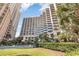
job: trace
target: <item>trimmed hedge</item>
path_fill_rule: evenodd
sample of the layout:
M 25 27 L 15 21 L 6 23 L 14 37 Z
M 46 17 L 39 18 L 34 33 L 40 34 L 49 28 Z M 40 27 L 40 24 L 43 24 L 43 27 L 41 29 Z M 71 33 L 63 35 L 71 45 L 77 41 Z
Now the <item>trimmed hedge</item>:
M 75 49 L 79 48 L 79 43 L 68 42 L 64 42 L 56 43 L 57 42 L 53 43 L 51 42 L 48 42 L 44 43 L 39 43 L 39 47 L 50 49 L 55 50 L 66 52 L 69 52 Z
M 79 48 L 76 49 L 70 52 L 66 52 L 65 55 L 66 56 L 79 56 Z

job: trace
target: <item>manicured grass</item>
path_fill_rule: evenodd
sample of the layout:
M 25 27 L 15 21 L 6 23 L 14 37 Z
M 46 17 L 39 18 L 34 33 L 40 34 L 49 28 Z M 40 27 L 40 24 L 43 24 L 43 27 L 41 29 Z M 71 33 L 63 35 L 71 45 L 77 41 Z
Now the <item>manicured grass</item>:
M 41 48 L 27 48 L 29 49 L 25 48 L 27 49 L 0 49 L 0 56 L 60 56 L 64 55 L 64 53 L 59 51 L 55 51 L 47 49 Z

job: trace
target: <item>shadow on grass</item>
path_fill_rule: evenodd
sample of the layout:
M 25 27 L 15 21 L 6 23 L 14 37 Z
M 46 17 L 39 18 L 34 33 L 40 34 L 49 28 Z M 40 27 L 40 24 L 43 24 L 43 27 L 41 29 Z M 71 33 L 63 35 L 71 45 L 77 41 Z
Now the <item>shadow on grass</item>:
M 25 54 L 20 54 L 18 55 L 15 56 L 31 56 L 33 55 Z

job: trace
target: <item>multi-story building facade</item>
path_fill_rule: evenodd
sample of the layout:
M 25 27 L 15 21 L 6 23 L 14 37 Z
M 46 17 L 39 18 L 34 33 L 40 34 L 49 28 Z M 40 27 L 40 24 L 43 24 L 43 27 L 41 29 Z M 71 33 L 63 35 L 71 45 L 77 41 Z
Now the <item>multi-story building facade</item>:
M 5 35 L 5 38 L 9 38 L 14 39 L 15 37 L 17 26 L 19 21 L 20 15 L 20 11 L 19 13 L 20 5 L 22 4 L 17 4 L 13 3 L 15 4 L 10 4 L 10 8 L 11 16 L 11 20 L 9 24 L 8 28 Z M 9 36 L 8 37 L 8 35 L 9 35 Z
M 50 9 L 49 7 L 50 13 L 50 15 L 52 24 L 53 30 L 53 34 L 55 35 L 59 34 L 60 30 L 59 19 L 57 16 L 56 9 L 56 7 L 52 4 L 50 4 Z
M 31 37 L 31 35 L 34 37 L 38 36 L 39 34 L 42 34 L 42 33 L 47 32 L 49 35 L 52 34 L 52 33 L 55 34 L 55 35 L 60 32 L 60 28 L 59 28 L 59 22 L 58 22 L 57 14 L 56 13 L 54 5 L 52 4 L 49 5 L 49 7 L 43 10 L 42 13 L 40 16 L 36 16 L 36 17 L 26 17 L 26 18 L 25 17 L 23 22 L 22 30 L 20 35 L 23 36 L 25 40 L 27 36 Z M 30 31 L 30 34 L 29 34 Z M 30 34 L 32 34 L 30 35 Z M 31 33 L 32 32 L 32 33 Z
M 52 34 L 52 32 L 55 36 L 56 35 L 60 32 L 59 19 L 57 16 L 56 10 L 56 6 L 55 8 L 54 4 L 49 4 L 49 7 L 43 10 L 42 13 L 42 21 L 45 21 L 43 22 L 44 26 L 43 25 L 44 28 L 42 29 L 46 29 L 42 32 L 47 32 L 48 34 Z
M 26 17 L 28 18 L 24 18 L 23 25 L 22 24 L 21 36 L 25 38 L 30 38 L 28 39 L 32 38 L 32 39 L 39 35 L 41 27 L 41 22 L 40 17 Z
M 20 14 L 19 13 L 20 4 L 11 3 L 13 4 L 7 3 L 8 4 L 4 3 L 6 4 L 1 3 L 0 6 L 0 21 L 1 19 L 0 26 L 0 39 L 7 39 L 12 38 L 12 40 L 15 36 L 16 29 L 18 22 Z

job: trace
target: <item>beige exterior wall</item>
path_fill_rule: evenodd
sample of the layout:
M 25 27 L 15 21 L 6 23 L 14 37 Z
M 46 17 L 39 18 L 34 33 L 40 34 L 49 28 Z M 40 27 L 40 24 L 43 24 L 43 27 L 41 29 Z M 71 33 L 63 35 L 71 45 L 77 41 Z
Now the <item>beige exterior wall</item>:
M 53 28 L 53 33 L 56 34 L 60 32 L 60 31 L 59 18 L 57 16 L 56 10 L 54 5 L 52 4 L 50 4 L 50 9 L 49 7 L 50 11 L 51 17 L 50 15 L 51 19 Z
M 19 19 L 18 18 L 19 18 L 19 15 L 21 15 L 19 13 L 20 4 L 15 4 L 15 3 L 12 3 L 12 4 L 4 4 L 4 6 L 2 7 L 2 9 L 0 10 L 0 17 L 2 17 L 2 15 L 1 14 L 4 13 L 3 19 L 1 19 L 3 21 L 0 23 L 0 39 L 9 39 L 6 37 L 9 33 L 11 36 L 14 36 L 10 38 L 13 38 L 15 35 L 17 24 Z M 13 31 L 15 29 L 15 31 Z M 15 26 L 13 27 L 13 26 Z M 7 7 L 7 8 L 6 8 Z M 11 32 L 12 31 L 12 32 Z M 12 34 L 11 34 L 12 33 Z
M 22 4 L 15 4 L 15 10 L 16 12 L 12 14 L 14 14 L 14 18 L 11 20 L 13 20 L 11 29 L 10 34 L 11 32 L 11 38 L 15 38 L 15 36 L 18 24 L 20 16 L 20 11 L 19 13 L 20 5 Z
M 0 23 L 0 39 L 3 39 L 4 35 L 5 35 L 6 30 L 10 21 L 9 17 L 10 18 L 10 13 L 9 12 L 10 10 L 9 10 L 8 4 L 4 4 L 4 6 L 2 8 L 0 12 L 0 13 L 1 14 L 0 17 L 3 17 L 2 19 L 0 19 L 1 20 L 3 21 Z M 5 9 L 6 11 L 4 11 Z M 6 7 L 7 7 L 7 8 Z M 3 13 L 4 13 L 4 14 Z M 3 15 L 2 14 L 3 14 Z

